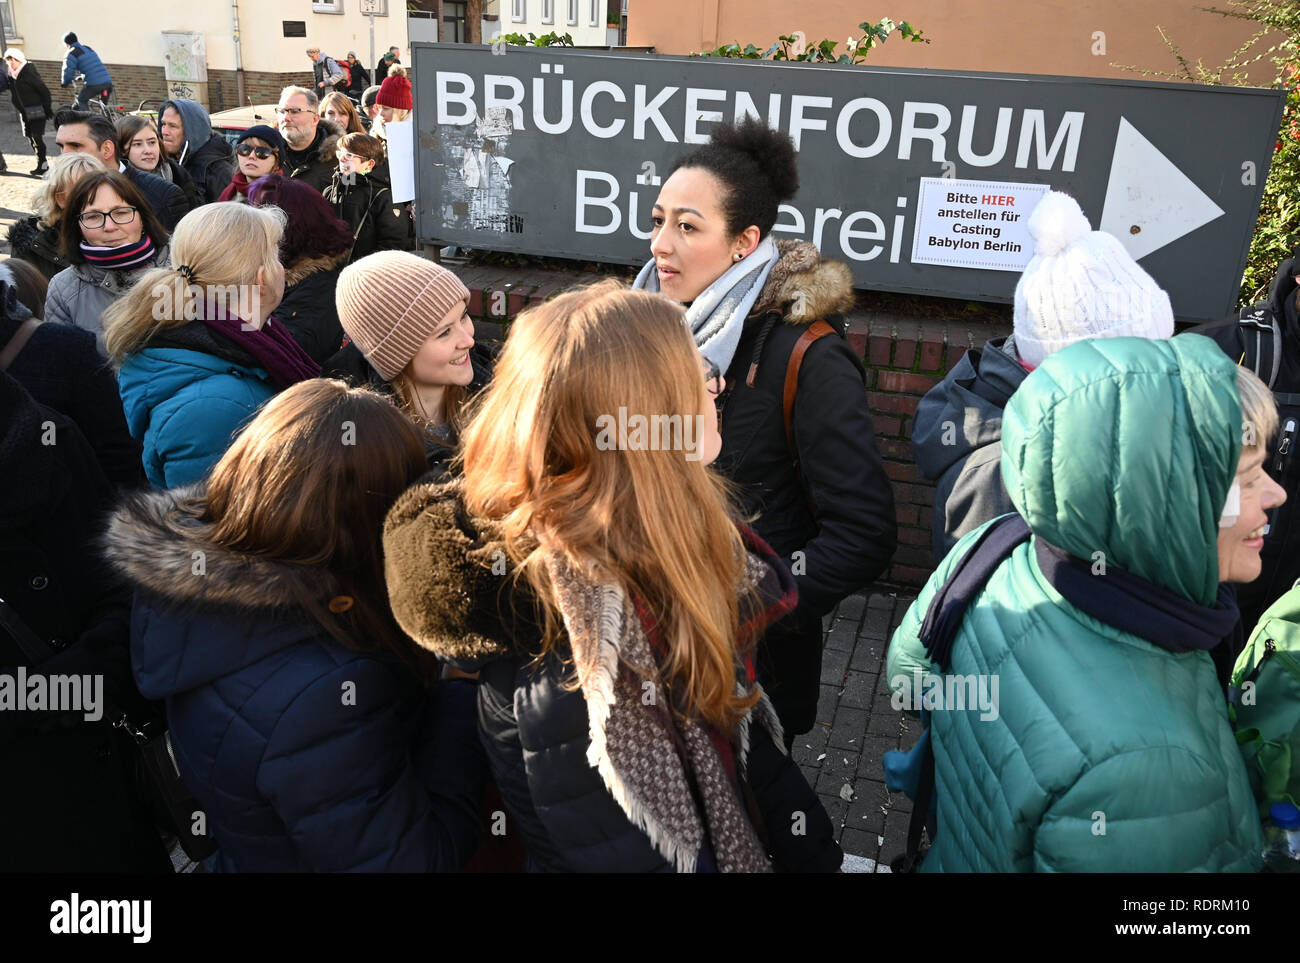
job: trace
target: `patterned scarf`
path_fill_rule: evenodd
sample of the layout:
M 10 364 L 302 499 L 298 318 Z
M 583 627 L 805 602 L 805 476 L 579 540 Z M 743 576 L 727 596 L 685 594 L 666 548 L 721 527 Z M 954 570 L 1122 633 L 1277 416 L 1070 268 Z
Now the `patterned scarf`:
M 115 247 L 106 247 L 90 245 L 82 241 L 79 246 L 87 262 L 93 266 L 111 270 L 129 270 L 153 261 L 156 252 L 154 243 L 148 234 L 143 234 L 139 242 Z
M 659 679 L 652 620 L 619 585 L 591 581 L 556 554 L 547 560 L 588 712 L 591 743 L 587 758 L 627 817 L 648 836 L 654 848 L 680 872 L 693 873 L 704 842 L 709 841 L 721 872 L 771 872 L 771 865 L 713 737 L 715 729 L 697 720 L 676 718 L 662 699 L 645 699 L 645 681 Z M 742 639 L 749 639 L 794 607 L 796 596 L 790 576 L 779 563 L 769 564 L 749 553 L 746 574 L 749 585 L 757 589 L 765 607 L 742 620 Z M 756 717 L 778 746 L 783 745 L 780 725 L 768 699 L 760 692 L 760 701 L 738 726 L 736 758 L 741 779 L 748 754 L 751 721 Z M 736 692 L 743 695 L 753 689 L 752 665 L 738 659 Z M 698 790 L 699 806 L 691 786 Z
M 780 252 L 769 233 L 749 256 L 734 264 L 691 302 L 686 312 L 686 321 L 702 354 L 724 372 L 728 371 L 738 345 L 746 318 L 760 295 L 773 267 L 780 258 Z M 633 283 L 633 287 L 653 293 L 661 293 L 655 260 L 651 259 L 642 269 Z

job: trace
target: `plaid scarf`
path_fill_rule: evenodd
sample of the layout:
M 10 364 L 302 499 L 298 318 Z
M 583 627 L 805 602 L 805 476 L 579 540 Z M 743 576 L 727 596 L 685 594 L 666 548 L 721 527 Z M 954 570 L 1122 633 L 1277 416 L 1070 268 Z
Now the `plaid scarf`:
M 733 742 L 702 721 L 676 717 L 663 698 L 646 699 L 647 684 L 660 693 L 657 653 L 665 648 L 656 633 L 654 619 L 619 585 L 593 582 L 556 554 L 547 562 L 588 710 L 591 743 L 587 758 L 625 814 L 679 872 L 693 872 L 707 838 L 721 872 L 772 872 L 766 850 L 749 818 L 728 766 L 733 751 L 739 778 L 744 779 L 751 722 L 756 717 L 778 746 L 783 745 L 780 725 L 766 696 L 740 721 Z M 793 609 L 797 598 L 792 578 L 756 535 L 744 533 L 752 549 L 747 558 L 745 578 L 760 598 L 758 609 L 743 613 L 738 651 L 736 693 L 742 696 L 755 688 L 752 660 L 742 656 L 765 627 Z M 768 555 L 762 560 L 752 550 Z

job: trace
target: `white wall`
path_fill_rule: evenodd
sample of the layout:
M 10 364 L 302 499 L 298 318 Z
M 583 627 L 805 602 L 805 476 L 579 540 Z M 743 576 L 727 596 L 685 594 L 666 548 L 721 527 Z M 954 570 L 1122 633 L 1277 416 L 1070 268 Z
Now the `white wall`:
M 60 38 L 70 28 L 107 63 L 163 66 L 163 30 L 184 30 L 204 33 L 209 69 L 234 69 L 233 12 L 230 0 L 185 0 L 176 4 L 145 0 L 106 7 L 97 0 L 11 0 L 17 27 L 24 39 L 24 51 L 29 59 L 62 60 L 66 50 Z M 311 71 L 311 63 L 304 51 L 314 45 L 338 59 L 353 49 L 369 70 L 375 65 L 369 55 L 369 19 L 359 12 L 360 0 L 341 0 L 343 15 L 312 12 L 311 0 L 239 0 L 240 36 L 244 70 L 272 72 Z M 377 57 L 391 45 L 400 46 L 403 63 L 410 63 L 404 0 L 387 0 L 389 16 L 375 16 L 375 44 Z M 283 38 L 283 20 L 305 21 L 306 38 Z M 105 17 L 106 10 L 122 14 Z
M 605 17 L 606 5 L 605 0 L 576 0 L 578 24 L 569 23 L 569 0 L 557 0 L 544 4 L 543 0 L 519 0 L 524 5 L 524 18 L 522 22 L 514 19 L 517 0 L 499 0 L 500 27 L 501 33 L 533 33 L 539 36 L 553 32 L 561 35 L 569 33 L 578 46 L 602 46 L 606 45 Z M 545 7 L 551 7 L 554 17 L 550 23 L 542 21 Z M 595 12 L 596 26 L 590 25 L 593 5 Z

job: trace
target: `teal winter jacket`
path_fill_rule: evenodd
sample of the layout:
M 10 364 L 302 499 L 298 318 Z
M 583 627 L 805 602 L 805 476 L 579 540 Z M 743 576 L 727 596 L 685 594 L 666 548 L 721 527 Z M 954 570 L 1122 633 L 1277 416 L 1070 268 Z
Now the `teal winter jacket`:
M 126 357 L 119 373 L 119 387 L 130 433 L 143 444 L 143 466 L 151 483 L 158 488 L 174 488 L 201 480 L 227 450 L 236 434 L 278 390 L 266 372 L 233 345 L 219 343 L 199 321 L 160 335 L 148 347 Z
M 970 607 L 954 642 L 950 673 L 981 679 L 993 710 L 950 708 L 929 713 L 935 762 L 938 833 L 923 866 L 924 871 L 1219 872 L 1257 870 L 1262 831 L 1210 654 L 1204 651 L 1174 652 L 1095 620 L 1064 600 L 1038 568 L 1032 538 L 1000 565 Z M 1122 337 L 1078 343 L 1052 355 L 1026 379 L 1004 409 L 1002 475 L 1010 498 L 1033 532 L 1074 556 L 1140 576 L 1199 605 L 1214 606 L 1218 584 L 1216 541 L 1220 514 L 1238 462 L 1242 416 L 1233 363 L 1209 339 L 1188 334 L 1164 342 Z M 987 525 L 962 538 L 930 579 L 891 639 L 887 675 L 895 692 L 905 698 L 929 663 L 917 635 L 932 597 Z

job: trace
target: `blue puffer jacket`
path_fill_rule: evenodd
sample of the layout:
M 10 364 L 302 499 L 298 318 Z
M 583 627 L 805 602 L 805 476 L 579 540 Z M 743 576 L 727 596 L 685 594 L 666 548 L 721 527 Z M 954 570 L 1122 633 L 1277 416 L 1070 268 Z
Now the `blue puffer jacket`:
M 219 847 L 219 868 L 224 871 L 265 872 L 344 871 L 458 871 L 477 847 L 481 831 L 479 812 L 488 767 L 476 735 L 475 686 L 465 682 L 443 682 L 424 690 L 413 671 L 393 659 L 346 649 L 293 605 L 291 587 L 309 581 L 314 592 L 329 593 L 321 571 L 231 552 L 213 543 L 199 523 L 168 526 L 179 499 L 202 493 L 199 487 L 138 496 L 115 513 L 106 540 L 107 557 L 137 588 L 131 631 L 132 665 L 140 689 L 149 698 L 165 700 L 173 749 L 183 778 L 200 802 Z M 195 576 L 195 557 L 203 559 L 202 575 Z
M 73 82 L 76 73 L 82 73 L 84 77 L 84 84 L 89 87 L 107 85 L 112 83 L 109 72 L 93 49 L 83 44 L 74 44 L 68 51 L 63 61 L 61 85 L 68 86 Z
M 158 488 L 173 488 L 199 481 L 225 452 L 238 432 L 278 389 L 265 371 L 241 348 L 213 334 L 201 321 L 155 335 L 148 347 L 126 357 L 119 373 L 119 388 L 130 433 L 143 444 L 143 465 L 150 482 Z

